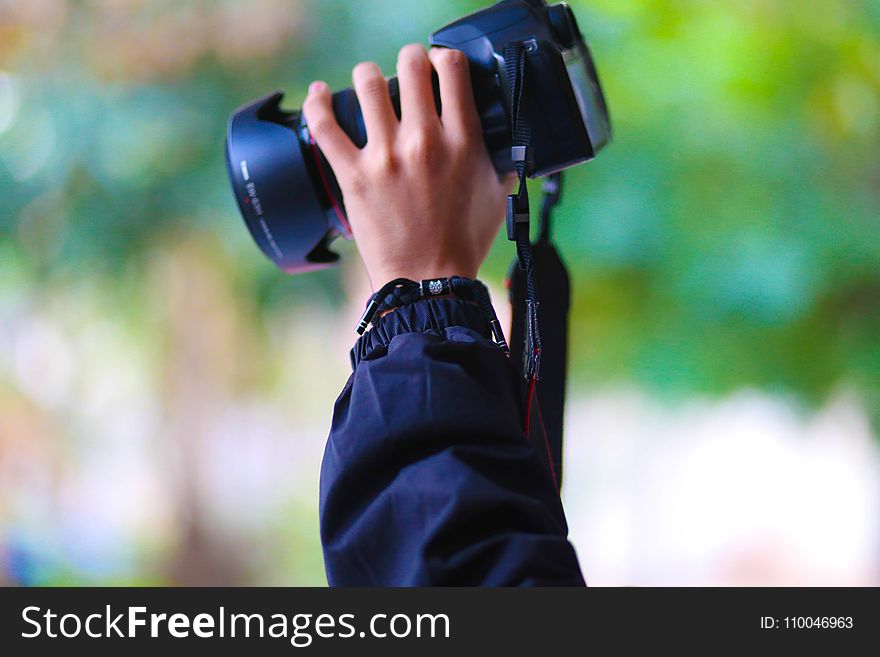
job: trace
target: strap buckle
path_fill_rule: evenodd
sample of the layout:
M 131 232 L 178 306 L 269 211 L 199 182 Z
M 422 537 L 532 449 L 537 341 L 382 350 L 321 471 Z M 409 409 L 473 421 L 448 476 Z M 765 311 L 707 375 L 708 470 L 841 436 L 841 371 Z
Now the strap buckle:
M 524 203 L 521 203 L 518 194 L 512 194 L 507 196 L 506 211 L 506 220 L 507 236 L 510 241 L 516 241 L 517 226 L 523 224 L 527 227 L 530 221 L 530 215 L 527 198 Z
M 511 147 L 511 160 L 515 163 L 530 163 L 532 154 L 530 146 L 524 145 L 516 145 Z

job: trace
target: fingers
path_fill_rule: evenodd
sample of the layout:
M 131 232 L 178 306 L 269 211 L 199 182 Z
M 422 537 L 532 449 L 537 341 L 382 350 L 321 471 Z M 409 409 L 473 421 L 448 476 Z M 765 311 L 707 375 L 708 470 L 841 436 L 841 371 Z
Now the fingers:
M 359 150 L 340 127 L 333 112 L 330 89 L 324 82 L 316 81 L 310 85 L 309 92 L 302 109 L 310 133 L 333 169 L 338 171 L 349 164 L 357 157 Z
M 481 135 L 481 127 L 474 100 L 467 57 L 461 51 L 438 47 L 430 49 L 429 57 L 438 75 L 442 106 L 441 122 L 444 128 L 466 140 L 475 139 Z
M 378 66 L 371 62 L 363 62 L 354 67 L 352 74 L 352 79 L 364 119 L 368 142 L 390 143 L 399 124 L 391 103 L 387 83 Z
M 433 67 L 423 46 L 419 44 L 409 44 L 401 49 L 398 56 L 397 71 L 399 81 L 401 112 L 401 123 L 405 125 L 412 125 L 421 127 L 439 125 L 439 118 L 436 109 L 432 83 Z

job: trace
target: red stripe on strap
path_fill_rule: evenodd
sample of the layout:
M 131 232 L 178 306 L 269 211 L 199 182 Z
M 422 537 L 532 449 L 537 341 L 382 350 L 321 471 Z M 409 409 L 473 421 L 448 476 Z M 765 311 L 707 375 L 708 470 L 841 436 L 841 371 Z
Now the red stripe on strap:
M 532 377 L 529 382 L 526 404 L 525 425 L 525 433 L 527 438 L 530 438 L 531 414 L 532 403 L 535 396 L 536 386 L 536 378 Z M 543 420 L 540 414 L 540 410 L 538 410 L 538 417 L 541 428 L 551 474 L 555 485 L 559 488 L 554 465 L 550 446 Z

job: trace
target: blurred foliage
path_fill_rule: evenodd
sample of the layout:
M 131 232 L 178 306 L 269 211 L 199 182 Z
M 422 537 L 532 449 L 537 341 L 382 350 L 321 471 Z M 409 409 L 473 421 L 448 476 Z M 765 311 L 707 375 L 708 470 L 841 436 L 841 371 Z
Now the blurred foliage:
M 755 384 L 816 401 L 837 385 L 854 386 L 880 409 L 880 9 L 877 0 L 744 0 L 730 4 L 690 0 L 577 0 L 572 3 L 597 60 L 613 116 L 616 141 L 593 163 L 569 172 L 555 236 L 574 273 L 573 378 L 579 385 L 631 379 L 664 393 L 717 392 Z M 243 301 L 269 313 L 296 305 L 306 291 L 318 290 L 331 308 L 342 295 L 339 269 L 290 279 L 273 268 L 251 244 L 228 191 L 222 151 L 226 120 L 232 108 L 278 87 L 287 90 L 287 105 L 298 106 L 311 79 L 319 77 L 337 88 L 348 85 L 348 71 L 358 60 L 373 59 L 391 74 L 399 45 L 425 39 L 431 30 L 486 3 L 323 0 L 293 1 L 0 0 L 0 290 L 49 289 L 85 279 L 119 302 L 120 313 L 137 312 L 127 301 L 143 294 L 142 272 L 157 252 L 189 235 L 211 252 Z M 485 271 L 496 282 L 502 278 L 513 249 L 500 237 Z

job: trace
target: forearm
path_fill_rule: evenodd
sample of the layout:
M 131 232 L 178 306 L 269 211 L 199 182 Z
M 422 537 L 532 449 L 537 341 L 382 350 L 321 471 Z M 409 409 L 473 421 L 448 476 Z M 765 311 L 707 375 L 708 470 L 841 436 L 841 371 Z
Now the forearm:
M 567 540 L 565 518 L 552 476 L 521 428 L 522 409 L 517 375 L 504 352 L 491 342 L 488 324 L 475 306 L 453 298 L 422 301 L 389 314 L 358 344 L 358 365 L 338 400 L 323 464 L 321 486 L 321 530 L 329 581 L 335 585 L 497 585 L 584 584 L 573 549 Z

